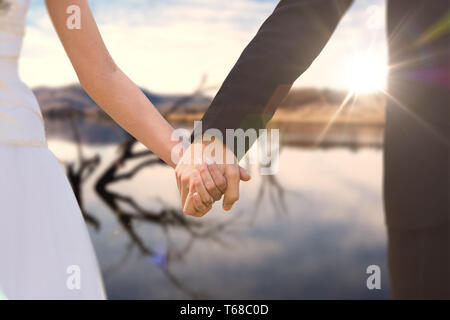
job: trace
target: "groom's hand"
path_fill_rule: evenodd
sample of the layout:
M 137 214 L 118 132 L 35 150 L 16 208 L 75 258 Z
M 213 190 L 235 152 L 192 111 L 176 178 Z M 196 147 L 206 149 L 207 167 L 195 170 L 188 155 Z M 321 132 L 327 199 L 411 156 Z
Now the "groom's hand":
M 250 180 L 250 176 L 247 171 L 238 165 L 236 159 L 236 163 L 230 164 L 219 164 L 213 163 L 208 165 L 209 170 L 217 170 L 222 173 L 226 180 L 226 189 L 224 192 L 224 196 L 222 206 L 224 210 L 229 211 L 235 203 L 239 200 L 240 194 L 239 188 L 241 180 L 246 181 Z
M 230 210 L 234 204 L 239 198 L 239 186 L 240 180 L 246 181 L 250 180 L 249 174 L 242 168 L 236 165 L 218 165 L 214 163 L 207 165 L 207 169 L 213 176 L 212 172 L 217 171 L 217 175 L 223 182 L 220 186 L 227 186 L 225 191 L 219 186 L 220 192 L 219 198 L 213 198 L 219 200 L 224 193 L 223 207 L 226 211 Z M 197 217 L 201 217 L 210 211 L 212 207 L 211 203 L 207 203 L 202 200 L 202 198 L 197 190 L 205 189 L 201 185 L 202 181 L 199 178 L 200 173 L 193 171 L 190 181 L 197 181 L 197 183 L 193 182 L 188 183 L 188 178 L 185 184 L 190 186 L 184 194 L 188 193 L 186 197 L 182 196 L 182 201 L 183 211 L 185 214 Z M 206 190 L 210 190 L 208 186 Z M 237 174 L 235 173 L 237 169 Z

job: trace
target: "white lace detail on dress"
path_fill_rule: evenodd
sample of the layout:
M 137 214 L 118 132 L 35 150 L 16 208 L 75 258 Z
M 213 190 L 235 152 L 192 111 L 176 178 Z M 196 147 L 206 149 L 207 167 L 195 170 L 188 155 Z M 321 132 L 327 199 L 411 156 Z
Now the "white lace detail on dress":
M 19 35 L 23 35 L 25 28 L 25 22 L 27 11 L 29 4 L 29 0 L 5 0 L 6 2 L 5 10 L 0 11 L 0 31 L 5 32 L 14 33 Z
M 28 145 L 33 146 L 46 144 L 45 133 L 42 114 L 35 97 L 29 88 L 20 80 L 18 72 L 18 61 L 21 51 L 26 23 L 26 17 L 30 0 L 5 0 L 7 5 L 0 12 L 0 144 L 19 145 Z

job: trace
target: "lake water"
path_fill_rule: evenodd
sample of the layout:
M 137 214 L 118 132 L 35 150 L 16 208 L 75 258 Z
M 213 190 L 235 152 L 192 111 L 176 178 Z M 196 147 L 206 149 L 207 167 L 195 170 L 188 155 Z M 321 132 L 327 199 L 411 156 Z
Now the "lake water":
M 89 229 L 103 273 L 108 299 L 172 299 L 195 298 L 230 299 L 336 299 L 384 299 L 390 297 L 386 256 L 386 239 L 381 192 L 382 155 L 379 149 L 360 149 L 356 151 L 336 148 L 327 150 L 286 147 L 280 152 L 279 172 L 273 176 L 259 176 L 257 168 L 251 168 L 252 180 L 241 184 L 241 199 L 231 212 L 223 212 L 218 203 L 205 218 L 180 220 L 179 202 L 173 170 L 160 164 L 146 167 L 132 178 L 108 185 L 108 190 L 121 198 L 117 208 L 111 208 L 94 190 L 93 186 L 98 177 L 113 160 L 117 153 L 117 145 L 82 147 L 86 156 L 100 154 L 102 163 L 83 186 L 85 210 L 99 222 L 99 229 L 89 225 Z M 73 161 L 76 157 L 76 144 L 59 140 L 50 140 L 49 146 L 61 161 Z M 368 290 L 366 284 L 368 265 L 378 265 L 381 269 L 381 290 Z M 137 162 L 132 162 L 120 170 L 126 172 Z

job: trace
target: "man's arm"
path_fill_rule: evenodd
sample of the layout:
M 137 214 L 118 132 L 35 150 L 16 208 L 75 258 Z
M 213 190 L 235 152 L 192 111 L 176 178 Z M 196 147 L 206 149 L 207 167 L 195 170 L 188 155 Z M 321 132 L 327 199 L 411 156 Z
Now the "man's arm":
M 276 108 L 287 94 L 293 83 L 310 65 L 319 54 L 328 41 L 341 18 L 354 0 L 281 0 L 272 14 L 264 23 L 254 38 L 245 49 L 231 71 L 202 119 L 202 133 L 211 128 L 219 129 L 226 142 L 226 129 L 235 129 L 240 128 L 246 130 L 250 128 L 258 129 L 263 128 L 272 117 Z M 228 183 L 224 194 L 223 208 L 228 211 L 239 198 L 239 169 L 237 161 L 233 164 L 220 165 L 220 168 Z M 179 185 L 192 195 L 194 190 L 188 188 L 188 182 L 179 181 Z M 198 210 L 197 215 L 204 215 L 210 209 Z M 184 171 L 188 172 L 189 168 L 181 168 L 178 176 L 182 176 Z M 246 152 L 254 141 L 246 146 Z M 182 201 L 184 207 L 187 196 Z M 244 155 L 239 151 L 238 157 Z M 212 195 L 212 190 L 206 190 Z
M 293 83 L 310 65 L 319 54 L 331 36 L 342 16 L 354 0 L 281 0 L 272 14 L 264 23 L 254 38 L 245 49 L 224 82 L 202 120 L 202 126 L 203 132 L 211 128 L 219 129 L 226 140 L 226 129 L 249 128 L 259 129 L 264 127 L 271 118 L 280 102 L 285 98 Z

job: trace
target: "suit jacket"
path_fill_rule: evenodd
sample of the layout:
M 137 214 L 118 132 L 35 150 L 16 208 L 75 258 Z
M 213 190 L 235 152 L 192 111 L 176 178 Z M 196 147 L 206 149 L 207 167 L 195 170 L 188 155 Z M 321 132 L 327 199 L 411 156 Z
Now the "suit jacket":
M 226 129 L 234 129 L 263 128 L 272 117 L 278 105 L 288 92 L 294 82 L 311 64 L 321 51 L 328 41 L 344 13 L 353 1 L 349 0 L 281 0 L 271 15 L 263 24 L 253 39 L 244 50 L 233 68 L 222 85 L 202 120 L 202 126 L 203 132 L 211 128 L 219 129 L 226 138 Z

